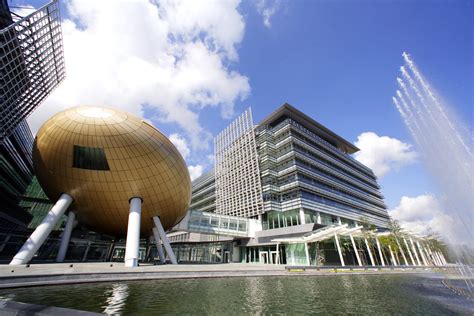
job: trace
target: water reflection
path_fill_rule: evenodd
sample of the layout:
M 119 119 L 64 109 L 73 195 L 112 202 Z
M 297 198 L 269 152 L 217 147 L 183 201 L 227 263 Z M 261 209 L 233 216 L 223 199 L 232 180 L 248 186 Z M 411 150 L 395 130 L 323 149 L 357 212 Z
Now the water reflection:
M 140 282 L 125 282 L 54 286 L 49 287 L 0 290 L 0 297 L 7 297 L 22 302 L 78 309 L 109 314 L 142 315 L 170 314 L 197 315 L 254 314 L 263 315 L 286 314 L 296 315 L 317 314 L 406 314 L 443 315 L 469 311 L 474 311 L 474 303 L 455 294 L 441 283 L 442 277 L 432 278 L 416 275 L 334 275 L 325 276 L 258 277 L 144 281 Z
M 118 283 L 112 285 L 112 289 L 106 291 L 106 295 L 110 296 L 106 299 L 106 306 L 102 306 L 104 307 L 103 313 L 109 315 L 114 315 L 121 314 L 126 304 L 127 298 L 129 295 L 129 288 L 128 284 L 124 283 Z
M 260 314 L 263 312 L 262 307 L 264 303 L 263 301 L 265 298 L 265 288 L 262 283 L 264 282 L 263 278 L 245 278 L 245 287 L 244 291 L 245 299 L 246 304 L 252 313 Z

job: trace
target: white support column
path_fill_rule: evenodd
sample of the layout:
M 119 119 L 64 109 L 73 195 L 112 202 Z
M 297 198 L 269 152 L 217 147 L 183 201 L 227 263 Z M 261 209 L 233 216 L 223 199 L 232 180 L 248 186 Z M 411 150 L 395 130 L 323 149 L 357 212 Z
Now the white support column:
M 447 265 L 448 263 L 444 256 L 445 255 L 441 252 L 440 251 L 440 255 L 442 259 L 443 263 L 443 265 Z
M 434 265 L 433 261 L 431 259 L 430 261 L 430 256 L 428 250 L 427 251 L 427 246 L 422 243 L 420 243 L 420 245 L 422 249 L 425 256 L 426 262 L 427 260 L 428 265 Z
M 416 266 L 416 263 L 413 256 L 409 246 L 406 239 L 404 238 L 403 238 L 405 246 L 406 246 L 407 250 L 413 266 Z
M 305 248 L 306 260 L 307 266 L 310 266 L 310 260 L 309 253 L 308 244 L 309 243 L 305 242 Z
M 439 257 L 439 253 L 435 252 L 433 252 L 433 256 L 438 263 L 439 266 L 444 266 L 445 264 L 442 260 L 440 256 Z
M 338 225 L 342 225 L 342 222 L 340 217 L 338 215 L 337 218 Z
M 398 265 L 395 258 L 391 245 L 389 245 L 389 250 L 390 252 L 393 265 L 396 266 Z
M 321 215 L 320 212 L 317 212 L 317 224 L 321 224 L 322 223 L 321 219 Z
M 134 267 L 138 266 L 138 257 L 139 251 L 140 233 L 141 211 L 141 207 L 142 201 L 140 197 L 135 197 L 130 200 L 130 209 L 128 221 L 127 235 L 125 257 L 125 267 Z
M 334 234 L 335 239 L 337 248 L 341 263 L 342 266 L 346 266 L 345 265 L 343 257 L 343 254 L 342 254 L 339 242 L 339 238 L 338 238 L 337 234 Z
M 375 266 L 375 264 L 373 256 L 371 251 L 369 245 L 367 238 L 365 238 L 365 242 L 366 246 L 369 256 L 372 266 Z
M 65 258 L 71 235 L 75 222 L 75 213 L 71 211 L 69 211 L 65 228 L 64 229 L 60 245 L 56 259 L 56 262 L 63 262 Z
M 167 236 L 162 225 L 160 219 L 156 216 L 152 218 L 158 231 L 166 251 L 169 257 L 172 264 L 177 264 L 177 261 Z
M 54 227 L 70 205 L 74 199 L 70 195 L 63 193 L 55 204 L 48 213 L 41 223 L 30 236 L 22 247 L 14 257 L 10 263 L 10 265 L 16 265 L 25 264 L 29 262 L 33 257 L 44 242 Z
M 155 241 L 158 253 L 159 258 L 161 263 L 165 265 L 166 261 L 162 245 L 160 236 L 157 228 L 155 227 L 153 227 L 152 232 L 153 230 L 153 234 Z
M 302 224 L 306 224 L 305 216 L 304 211 L 305 210 L 301 209 L 299 211 L 300 219 L 300 223 Z
M 400 243 L 399 242 L 398 238 L 396 238 L 396 241 L 401 253 L 404 260 L 405 265 L 408 266 L 408 262 L 406 256 Z
M 416 244 L 419 250 L 424 266 L 428 266 L 428 264 L 426 260 L 425 255 L 421 246 L 418 240 L 417 239 Z
M 279 247 L 279 243 L 276 244 L 277 260 L 277 264 L 280 264 L 280 254 Z
M 358 249 L 357 249 L 355 241 L 351 233 L 350 237 L 354 250 L 359 267 L 360 266 L 362 266 L 362 264 L 359 256 Z
M 410 244 L 411 242 L 413 252 L 414 252 L 418 267 L 419 266 L 421 266 L 421 262 L 419 258 L 418 254 L 416 250 L 415 245 L 412 238 L 410 238 Z
M 445 265 L 442 260 L 441 258 L 437 252 L 438 251 L 432 251 L 432 255 L 434 259 L 437 263 L 437 265 L 441 266 Z
M 441 266 L 444 265 L 443 261 L 438 251 L 435 251 L 435 254 L 437 258 L 440 263 Z
M 440 259 L 441 259 L 442 265 L 447 265 L 447 262 L 444 256 L 441 252 L 437 251 L 437 253 Z
M 431 258 L 434 263 L 434 265 L 439 266 L 440 264 L 440 263 L 432 250 L 431 247 L 428 246 L 428 250 Z
M 384 266 L 385 266 L 385 264 L 382 252 L 381 246 L 377 237 L 375 237 L 376 242 L 379 254 L 380 259 L 381 261 L 381 265 Z
M 432 261 L 433 261 L 434 265 L 439 266 L 440 266 L 440 263 L 437 258 L 434 254 L 432 250 L 429 246 L 428 244 L 427 248 Z

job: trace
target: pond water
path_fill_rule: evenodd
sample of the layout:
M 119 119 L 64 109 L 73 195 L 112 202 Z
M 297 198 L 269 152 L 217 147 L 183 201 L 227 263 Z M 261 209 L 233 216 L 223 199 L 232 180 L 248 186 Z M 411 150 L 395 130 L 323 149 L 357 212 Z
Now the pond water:
M 329 276 L 252 277 L 137 281 L 39 287 L 4 290 L 0 290 L 0 298 L 35 304 L 56 306 L 111 314 L 138 315 L 177 314 L 215 315 L 230 314 L 288 314 L 292 315 L 311 314 L 404 314 L 443 315 L 474 314 L 474 302 L 454 294 L 441 283 L 441 279 L 435 275 L 333 275 Z

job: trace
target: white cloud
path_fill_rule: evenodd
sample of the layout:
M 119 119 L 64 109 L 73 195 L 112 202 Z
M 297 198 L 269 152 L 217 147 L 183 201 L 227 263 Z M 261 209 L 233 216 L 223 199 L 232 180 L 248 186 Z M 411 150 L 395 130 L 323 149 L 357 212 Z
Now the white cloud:
M 255 2 L 255 3 L 257 10 L 258 13 L 262 16 L 264 25 L 268 28 L 272 27 L 271 26 L 271 19 L 273 16 L 278 10 L 280 6 L 280 1 L 278 0 L 259 0 Z
M 411 197 L 403 196 L 400 201 L 399 205 L 390 211 L 390 215 L 396 219 L 400 221 L 417 221 L 421 220 L 425 221 L 431 219 L 433 213 L 437 213 L 441 211 L 440 206 L 436 198 L 432 195 L 428 194 L 424 194 L 416 197 Z
M 359 161 L 373 170 L 377 177 L 381 178 L 391 170 L 396 170 L 403 166 L 414 162 L 418 155 L 412 150 L 412 146 L 397 139 L 386 136 L 379 136 L 375 133 L 371 132 L 364 132 L 358 136 L 358 140 L 354 144 L 361 150 L 355 154 L 355 158 Z
M 192 181 L 201 176 L 203 172 L 203 166 L 199 165 L 194 165 L 196 166 L 188 166 L 189 173 Z
M 425 194 L 414 197 L 403 196 L 400 201 L 399 205 L 392 210 L 388 211 L 390 216 L 394 219 L 400 222 L 403 228 L 407 229 L 408 231 L 422 235 L 424 235 L 431 230 L 453 241 L 456 226 L 455 221 L 442 210 L 440 202 L 434 195 L 429 194 Z
M 245 99 L 251 90 L 247 77 L 230 68 L 238 58 L 236 47 L 243 38 L 245 26 L 243 18 L 237 9 L 239 2 L 235 0 L 223 1 L 214 1 L 205 5 L 198 1 L 149 1 L 145 0 L 125 1 L 93 1 L 71 0 L 66 3 L 68 19 L 62 21 L 67 78 L 50 97 L 28 119 L 34 133 L 53 114 L 69 107 L 84 104 L 113 106 L 143 117 L 143 104 L 150 107 L 155 123 L 176 123 L 180 126 L 189 140 L 192 149 L 208 149 L 212 135 L 200 124 L 199 117 L 201 109 L 208 107 L 218 108 L 224 118 L 233 115 L 235 101 Z
M 183 137 L 176 133 L 174 133 L 169 136 L 169 140 L 173 143 L 181 154 L 184 159 L 185 159 L 189 156 L 190 152 L 190 150 L 187 144 L 187 142 Z

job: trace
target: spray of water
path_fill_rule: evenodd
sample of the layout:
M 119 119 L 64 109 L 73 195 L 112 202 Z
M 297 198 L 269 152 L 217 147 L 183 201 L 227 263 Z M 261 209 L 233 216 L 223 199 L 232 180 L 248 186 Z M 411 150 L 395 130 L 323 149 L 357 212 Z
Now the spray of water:
M 409 55 L 404 52 L 403 57 L 405 64 L 400 69 L 401 77 L 397 78 L 399 89 L 392 99 L 403 120 L 418 146 L 418 150 L 422 155 L 424 162 L 440 189 L 443 208 L 446 214 L 451 217 L 454 223 L 454 229 L 443 233 L 450 243 L 460 245 L 465 244 L 470 245 L 474 239 L 473 235 L 474 191 L 474 168 L 473 143 L 469 133 L 463 122 L 455 118 L 452 111 L 428 83 Z

